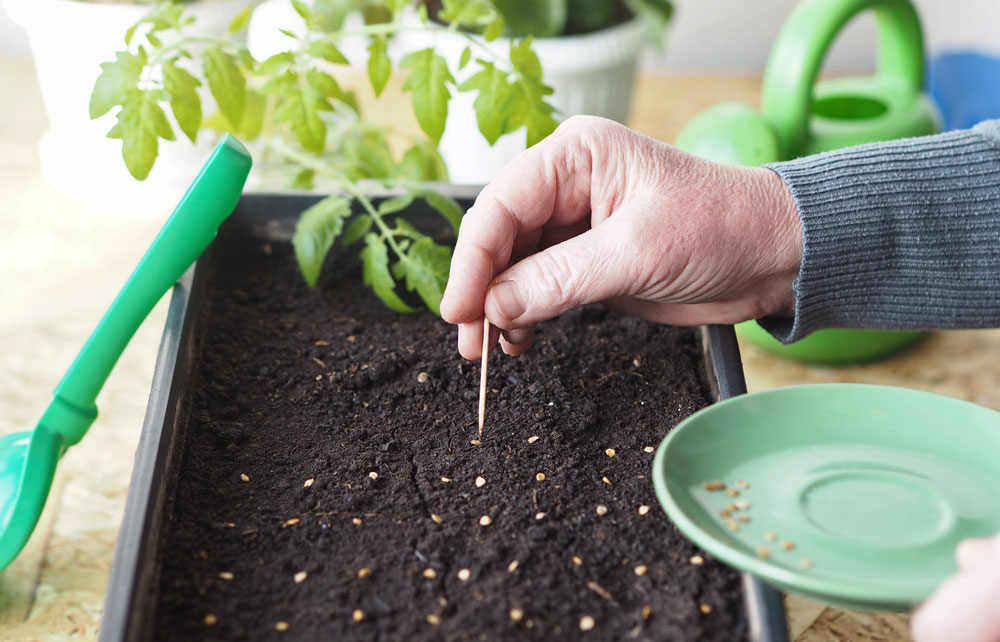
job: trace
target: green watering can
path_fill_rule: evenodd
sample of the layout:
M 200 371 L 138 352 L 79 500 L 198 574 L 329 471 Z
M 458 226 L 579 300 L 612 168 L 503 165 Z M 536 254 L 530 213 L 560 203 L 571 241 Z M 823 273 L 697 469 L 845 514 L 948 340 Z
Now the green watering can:
M 677 147 L 717 162 L 754 166 L 865 143 L 931 134 L 939 130 L 937 111 L 923 92 L 924 58 L 922 32 L 918 16 L 910 0 L 805 0 L 798 4 L 783 26 L 769 59 L 764 76 L 761 113 L 744 103 L 723 103 L 696 115 L 676 140 Z M 782 345 L 753 320 L 736 326 L 743 338 L 772 353 L 802 361 L 828 363 L 850 363 L 875 359 L 896 351 L 920 338 L 923 333 L 855 330 L 822 330 L 790 345 Z M 868 9 L 875 13 L 878 35 L 878 64 L 875 76 L 838 78 L 816 83 L 823 57 L 840 30 L 855 16 Z

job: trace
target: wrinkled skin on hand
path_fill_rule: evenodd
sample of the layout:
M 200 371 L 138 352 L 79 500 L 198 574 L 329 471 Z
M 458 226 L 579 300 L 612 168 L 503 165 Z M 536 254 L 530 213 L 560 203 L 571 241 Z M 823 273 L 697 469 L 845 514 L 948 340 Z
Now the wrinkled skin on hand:
M 704 160 L 604 119 L 577 116 L 565 122 L 549 138 L 515 158 L 480 195 L 463 220 L 441 309 L 444 319 L 459 326 L 459 351 L 470 360 L 481 355 L 483 316 L 502 331 L 501 345 L 508 354 L 519 355 L 530 347 L 535 324 L 587 303 L 602 302 L 616 309 L 654 321 L 678 325 L 732 323 L 774 314 L 790 314 L 794 305 L 793 282 L 798 273 L 802 252 L 802 231 L 794 201 L 781 179 L 768 169 L 728 166 Z

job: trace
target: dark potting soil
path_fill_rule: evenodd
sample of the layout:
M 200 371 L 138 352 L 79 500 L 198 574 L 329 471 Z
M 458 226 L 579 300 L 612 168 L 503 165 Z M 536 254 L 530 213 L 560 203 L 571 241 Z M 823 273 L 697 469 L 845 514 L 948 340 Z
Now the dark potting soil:
M 458 357 L 454 329 L 428 313 L 402 316 L 388 310 L 363 286 L 353 247 L 337 254 L 317 292 L 305 288 L 286 244 L 237 235 L 212 254 L 213 273 L 198 320 L 198 342 L 178 437 L 178 459 L 168 485 L 168 512 L 158 548 L 161 571 L 154 626 L 157 640 L 698 640 L 745 640 L 747 630 L 739 575 L 698 550 L 677 531 L 656 503 L 650 474 L 654 447 L 677 422 L 711 401 L 696 331 L 645 323 L 590 307 L 541 326 L 533 350 L 518 359 L 492 354 L 485 439 L 475 446 L 479 367 Z M 703 555 L 704 565 L 691 564 L 692 555 Z

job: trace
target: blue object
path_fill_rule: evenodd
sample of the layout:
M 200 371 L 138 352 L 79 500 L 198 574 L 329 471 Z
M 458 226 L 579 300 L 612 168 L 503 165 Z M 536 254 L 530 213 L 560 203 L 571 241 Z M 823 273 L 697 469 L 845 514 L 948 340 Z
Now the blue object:
M 981 121 L 1000 117 L 1000 58 L 973 51 L 950 51 L 934 55 L 928 63 L 927 91 L 939 108 L 945 130 L 970 128 Z

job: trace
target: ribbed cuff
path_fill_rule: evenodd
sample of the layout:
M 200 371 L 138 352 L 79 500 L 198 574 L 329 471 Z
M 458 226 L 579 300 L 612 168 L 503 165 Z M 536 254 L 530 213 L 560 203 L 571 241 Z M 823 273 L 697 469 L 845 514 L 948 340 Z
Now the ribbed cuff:
M 970 130 L 861 146 L 767 165 L 786 182 L 795 200 L 802 220 L 804 253 L 795 287 L 796 302 L 794 319 L 761 319 L 762 325 L 785 344 L 827 327 L 905 330 L 1000 327 L 1000 121 L 987 121 Z

